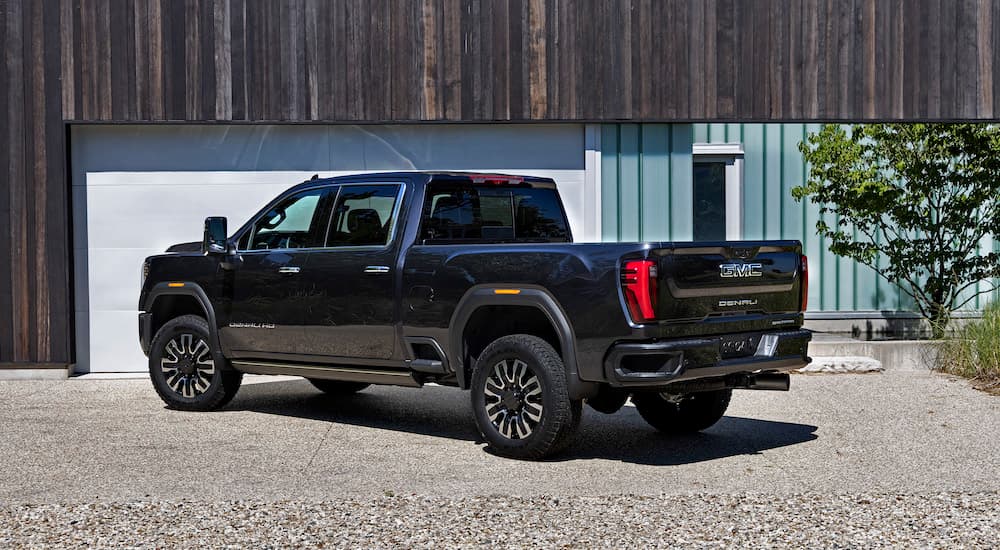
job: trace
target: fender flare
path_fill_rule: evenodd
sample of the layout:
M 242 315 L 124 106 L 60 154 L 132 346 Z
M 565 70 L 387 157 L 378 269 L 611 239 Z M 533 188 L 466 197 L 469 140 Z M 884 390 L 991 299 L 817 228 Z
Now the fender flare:
M 143 304 L 143 311 L 150 313 L 157 299 L 161 297 L 172 296 L 189 296 L 195 298 L 203 310 L 208 324 L 210 345 L 216 362 L 225 368 L 229 368 L 228 363 L 223 353 L 219 336 L 218 326 L 213 305 L 202 287 L 196 283 L 188 281 L 178 281 L 170 283 L 162 282 L 158 283 L 152 287 Z M 168 285 L 181 283 L 184 286 L 170 286 Z M 150 334 L 151 340 L 156 334 Z
M 465 390 L 471 386 L 470 365 L 466 365 L 463 342 L 465 328 L 474 312 L 482 306 L 522 306 L 533 307 L 540 310 L 544 313 L 555 330 L 560 342 L 560 354 L 566 367 L 566 377 L 570 398 L 580 399 L 597 392 L 597 385 L 580 380 L 577 358 L 575 333 L 567 315 L 558 302 L 546 289 L 533 285 L 477 285 L 468 290 L 459 301 L 449 323 L 448 340 L 448 350 L 459 386 Z M 519 290 L 517 294 L 496 293 L 495 290 L 515 290 Z

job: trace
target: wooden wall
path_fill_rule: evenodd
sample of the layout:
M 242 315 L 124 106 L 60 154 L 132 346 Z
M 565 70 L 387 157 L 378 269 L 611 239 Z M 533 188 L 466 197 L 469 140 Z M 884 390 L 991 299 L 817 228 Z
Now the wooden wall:
M 0 365 L 71 363 L 71 253 L 66 151 L 67 122 L 126 121 L 301 121 L 312 122 L 459 121 L 814 121 L 995 119 L 999 112 L 1000 0 L 449 0 L 0 0 L 0 177 Z

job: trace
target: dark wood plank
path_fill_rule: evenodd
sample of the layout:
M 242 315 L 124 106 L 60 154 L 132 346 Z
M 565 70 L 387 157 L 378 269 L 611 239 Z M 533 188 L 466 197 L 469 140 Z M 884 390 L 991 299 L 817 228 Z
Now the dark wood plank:
M 704 7 L 705 13 L 705 20 L 704 25 L 700 27 L 700 32 L 703 37 L 705 70 L 698 73 L 704 75 L 704 110 L 700 112 L 707 118 L 715 118 L 717 113 L 719 81 L 718 76 L 718 55 L 716 11 L 712 5 Z M 667 101 L 668 97 L 661 100 Z
M 939 53 L 939 61 L 934 62 L 938 72 L 935 76 L 937 81 L 934 85 L 935 90 L 939 97 L 937 115 L 942 116 L 954 115 L 956 104 L 955 100 L 956 82 L 956 64 L 966 61 L 957 58 L 957 38 L 956 33 L 960 31 L 957 26 L 957 14 L 955 1 L 947 0 L 940 3 L 938 16 L 940 44 Z M 908 70 L 912 66 L 916 68 L 927 60 L 920 60 L 918 56 L 909 56 L 906 66 Z M 907 78 L 907 86 L 911 86 L 915 89 L 919 89 L 921 83 L 915 79 Z M 914 38 L 906 37 L 908 44 L 915 44 L 919 37 Z
M 733 119 L 736 114 L 736 103 L 737 63 L 738 51 L 735 11 L 738 3 L 731 0 L 721 0 L 715 4 L 716 42 L 716 116 L 721 119 Z
M 919 92 L 918 101 L 921 116 L 932 118 L 939 117 L 941 113 L 941 80 L 940 76 L 943 69 L 947 70 L 951 66 L 942 62 L 941 44 L 943 37 L 940 24 L 930 24 L 941 17 L 941 0 L 928 0 L 921 5 L 922 34 L 923 38 L 920 42 L 919 58 L 921 71 L 925 76 L 920 79 L 922 84 L 918 88 Z M 951 35 L 946 39 L 953 41 L 955 36 Z
M 13 361 L 13 344 L 14 340 L 12 292 L 12 270 L 0 267 L 0 362 Z M 13 186 L 0 188 L 0 261 L 6 264 L 11 256 L 12 244 L 10 201 Z M 10 138 L 7 131 L 9 127 L 10 91 L 11 81 L 8 75 L 8 63 L 2 62 L 0 66 L 0 134 L 0 139 L 7 143 Z M 8 22 L 7 17 L 9 9 L 5 2 L 4 9 L 0 9 L 0 46 L 7 52 Z M 0 147 L 0 177 L 10 181 L 10 162 L 8 146 Z
M 42 268 L 46 271 L 46 281 L 39 291 L 46 294 L 48 312 L 47 343 L 39 347 L 46 352 L 31 360 L 67 363 L 72 361 L 71 349 L 74 308 L 71 300 L 70 287 L 71 246 L 70 233 L 71 218 L 69 209 L 65 146 L 66 128 L 63 120 L 66 115 L 62 112 L 63 84 L 61 29 L 65 23 L 60 0 L 44 0 L 44 19 L 42 31 L 44 35 L 44 91 L 45 117 L 42 141 L 47 176 L 44 181 L 45 207 L 41 213 L 47 236 L 42 247 L 45 257 Z
M 201 0 L 198 6 L 199 34 L 197 45 L 198 49 L 199 79 L 201 84 L 198 89 L 199 95 L 199 108 L 195 116 L 201 120 L 216 120 L 217 98 L 216 89 L 217 83 L 216 72 L 217 66 L 216 43 L 216 31 L 215 4 L 221 0 Z
M 45 85 L 44 14 L 42 2 L 29 2 L 24 8 L 24 57 L 26 64 L 24 69 L 25 111 L 25 143 L 26 177 L 37 184 L 26 190 L 25 201 L 27 209 L 25 220 L 27 251 L 34 251 L 24 261 L 29 271 L 27 290 L 29 296 L 30 310 L 27 328 L 29 342 L 28 353 L 30 358 L 47 358 L 49 354 L 49 330 L 48 275 L 45 269 L 47 227 L 45 213 L 47 171 L 45 145 L 46 92 Z
M 992 22 L 991 27 L 991 46 L 990 63 L 994 66 L 992 70 L 993 80 L 993 111 L 994 115 L 1000 112 L 1000 67 L 996 66 L 1000 56 L 1000 2 L 991 2 L 990 17 Z
M 994 23 L 992 9 L 998 2 L 980 2 L 977 7 L 977 25 L 976 42 L 978 73 L 977 108 L 976 116 L 980 118 L 992 118 L 994 114 L 994 82 L 995 72 L 993 66 L 993 27 Z
M 527 48 L 528 96 L 528 117 L 532 119 L 545 119 L 548 112 L 546 38 L 546 30 L 547 24 L 546 11 L 542 0 L 528 0 L 527 5 L 528 9 L 526 41 Z
M 164 120 L 166 111 L 165 86 L 165 75 L 162 52 L 164 48 L 163 13 L 160 0 L 148 0 L 146 24 L 142 32 L 148 36 L 148 66 L 146 70 L 147 78 L 147 88 L 149 96 L 150 120 Z
M 129 73 L 133 71 L 135 66 L 134 60 L 128 60 L 128 49 L 127 42 L 129 33 L 117 31 L 110 33 L 109 41 L 110 71 L 110 98 L 111 120 L 129 120 L 128 105 L 129 99 L 133 93 L 129 87 Z M 108 30 L 113 29 L 126 29 L 127 7 L 126 0 L 112 0 L 108 2 L 109 24 Z
M 111 50 L 113 36 L 120 33 L 112 33 L 111 21 L 110 4 L 107 0 L 96 1 L 96 7 L 94 20 L 95 24 L 96 43 L 95 62 L 92 66 L 96 73 L 97 80 L 96 97 L 99 120 L 112 120 L 114 115 L 112 110 L 113 96 L 112 81 L 113 83 Z
M 230 24 L 229 36 L 231 41 L 230 54 L 230 72 L 229 87 L 230 91 L 231 119 L 239 121 L 248 119 L 247 97 L 248 63 L 248 54 L 246 23 L 246 6 L 244 0 L 232 0 L 229 6 Z
M 783 111 L 788 117 L 797 118 L 802 118 L 802 79 L 805 56 L 805 49 L 802 44 L 803 30 L 805 26 L 802 13 L 802 2 L 793 1 L 788 5 L 787 41 L 789 46 L 788 71 L 787 86 L 783 93 Z
M 9 253 L 4 262 L 11 273 L 11 325 L 12 341 L 9 355 L 11 360 L 17 362 L 31 360 L 29 339 L 31 303 L 28 276 L 30 268 L 27 262 L 29 255 L 27 233 L 28 185 L 15 183 L 9 186 L 9 199 L 8 206 L 9 224 L 3 229 L 9 231 Z M 5 54 L 15 61 L 8 64 L 7 123 L 5 127 L 8 153 L 8 181 L 29 183 L 31 174 L 26 168 L 25 101 L 24 81 L 25 77 L 25 37 L 23 4 L 22 0 L 9 0 L 7 4 Z
M 507 21 L 507 45 L 509 49 L 508 109 L 510 119 L 515 120 L 525 118 L 525 106 L 526 98 L 525 89 L 527 82 L 527 77 L 525 70 L 523 32 L 523 22 L 525 18 L 526 9 L 521 0 L 510 0 Z M 446 5 L 445 12 L 449 11 Z M 446 32 L 451 29 L 446 28 Z
M 960 0 L 957 4 L 957 33 L 958 37 L 956 55 L 962 61 L 956 64 L 956 106 L 952 116 L 956 118 L 968 119 L 976 117 L 978 104 L 979 80 L 979 69 L 977 45 L 978 8 L 976 0 Z
M 495 116 L 495 61 L 497 57 L 494 36 L 496 29 L 494 18 L 494 12 L 498 7 L 497 3 L 486 2 L 476 5 L 476 16 L 472 23 L 476 39 L 474 45 L 476 53 L 475 72 L 477 76 L 474 83 L 478 98 L 475 102 L 473 114 L 480 120 L 492 120 Z
M 692 30 L 693 26 L 691 20 L 691 2 L 675 0 L 668 8 L 673 7 L 674 25 L 674 43 L 676 49 L 674 67 L 676 82 L 675 86 L 677 99 L 676 116 L 683 121 L 691 117 L 691 97 L 687 92 L 691 80 L 702 77 L 691 71 L 689 49 L 700 46 L 691 42 L 698 40 L 701 34 Z M 644 75 L 645 71 L 638 67 L 633 74 Z M 661 97 L 661 101 L 667 99 Z

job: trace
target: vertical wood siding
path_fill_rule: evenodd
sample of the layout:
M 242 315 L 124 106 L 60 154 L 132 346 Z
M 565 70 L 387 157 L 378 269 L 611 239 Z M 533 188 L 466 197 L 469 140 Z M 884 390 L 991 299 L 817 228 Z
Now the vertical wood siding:
M 622 120 L 667 122 L 729 119 L 735 121 L 905 119 L 992 119 L 1000 109 L 996 65 L 1000 47 L 999 0 L 714 0 L 513 0 L 492 2 L 472 0 L 290 0 L 267 2 L 240 0 L 48 0 L 41 2 L 4 0 L 11 39 L 20 43 L 4 49 L 8 64 L 21 66 L 37 31 L 52 30 L 41 42 L 53 44 L 63 119 L 82 121 L 234 120 L 251 121 L 359 121 Z
M 1000 0 L 622 0 L 275 0 L 0 0 L 0 180 L 0 364 L 71 362 L 69 213 L 65 122 L 241 121 L 246 122 L 566 121 L 637 122 L 972 119 L 995 119 L 1000 110 L 997 62 L 1000 57 Z M 677 130 L 621 126 L 624 174 L 676 170 Z M 657 209 L 644 203 L 634 223 L 621 227 L 622 234 L 683 235 L 682 218 L 659 219 Z M 622 187 L 625 201 L 644 193 L 659 202 L 660 189 Z M 663 156 L 639 153 L 638 139 L 647 147 L 674 149 Z

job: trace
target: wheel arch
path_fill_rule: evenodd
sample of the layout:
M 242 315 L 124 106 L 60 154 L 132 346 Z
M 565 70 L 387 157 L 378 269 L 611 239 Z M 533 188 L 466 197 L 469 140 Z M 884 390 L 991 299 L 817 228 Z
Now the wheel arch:
M 482 311 L 501 312 L 510 307 L 511 312 L 528 308 L 541 315 L 523 320 L 522 326 L 533 326 L 543 317 L 552 335 L 533 331 L 521 331 L 544 338 L 557 350 L 566 368 L 566 378 L 571 397 L 575 399 L 583 398 L 596 391 L 597 385 L 581 381 L 577 363 L 576 340 L 572 325 L 568 317 L 557 301 L 545 288 L 529 285 L 479 285 L 467 291 L 458 304 L 449 324 L 448 350 L 459 386 L 464 389 L 469 389 L 471 382 L 472 357 L 468 345 L 466 333 L 471 323 L 477 321 L 477 315 L 482 316 Z M 510 331 L 491 335 L 497 337 L 507 335 Z M 490 342 L 479 342 L 479 347 L 485 347 Z
M 212 348 L 213 356 L 217 363 L 223 365 L 228 365 L 222 350 L 214 307 L 202 287 L 196 283 L 183 281 L 182 282 L 158 283 L 150 291 L 143 306 L 143 311 L 151 315 L 149 336 L 151 341 L 159 328 L 172 319 L 187 314 L 194 314 L 203 316 L 208 324 L 210 344 Z

